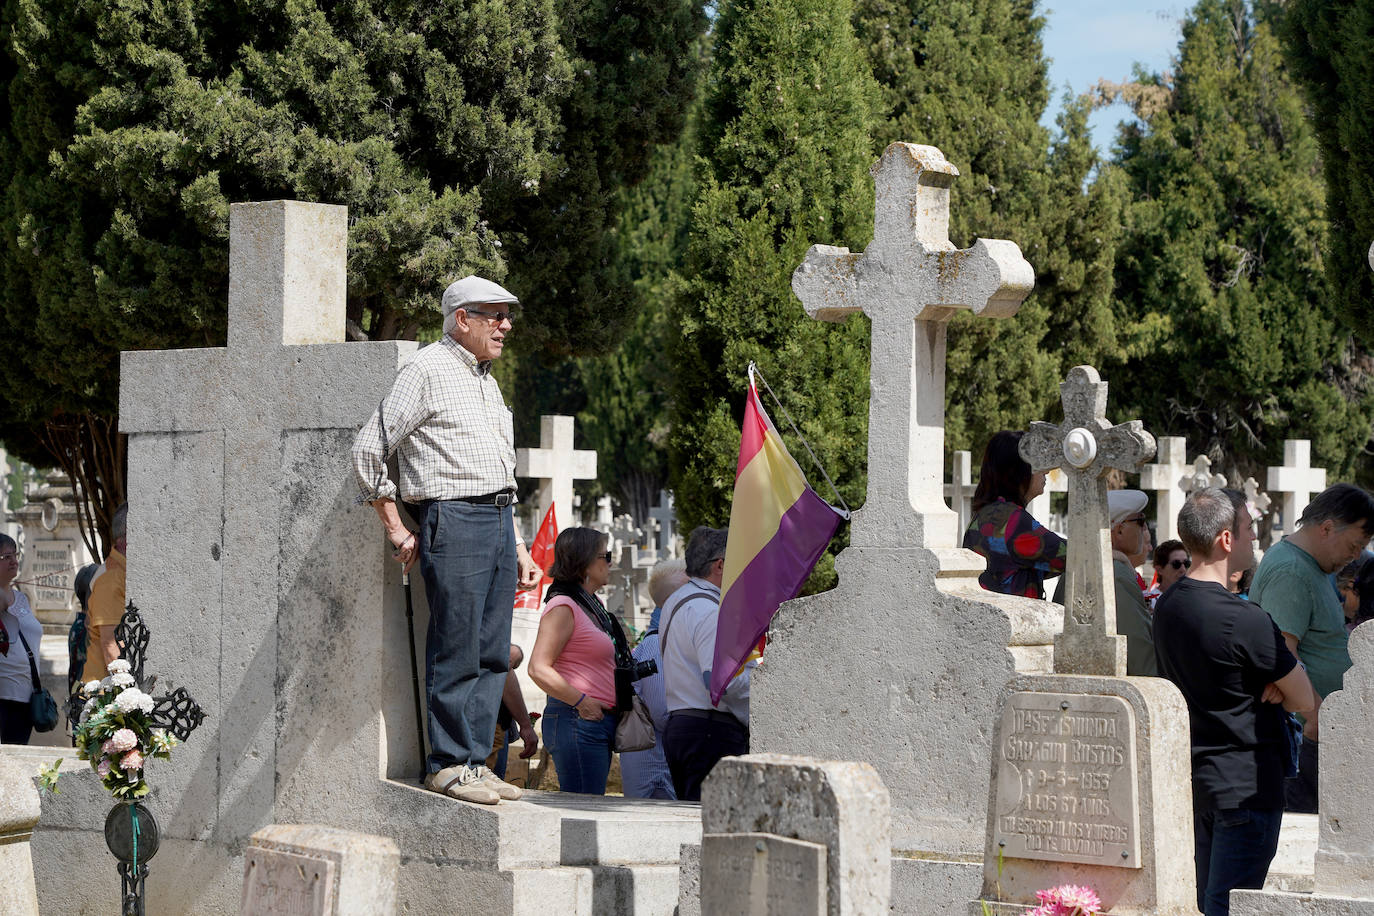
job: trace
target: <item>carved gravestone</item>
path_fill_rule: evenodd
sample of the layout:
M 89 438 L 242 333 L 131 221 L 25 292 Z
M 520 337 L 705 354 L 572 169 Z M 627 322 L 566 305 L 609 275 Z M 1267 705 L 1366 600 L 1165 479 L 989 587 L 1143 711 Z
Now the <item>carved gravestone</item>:
M 399 848 L 390 838 L 363 834 L 314 825 L 272 825 L 254 833 L 245 855 L 244 880 L 239 916 L 391 916 L 396 912 Z
M 707 778 L 702 791 L 701 916 L 864 916 L 888 912 L 891 889 L 891 837 L 888 792 L 874 769 L 863 763 L 831 762 L 778 755 L 750 755 L 722 759 Z
M 1033 272 L 1014 242 L 980 239 L 968 249 L 957 249 L 948 237 L 950 189 L 959 171 L 934 147 L 895 143 L 873 168 L 876 190 L 874 238 L 864 252 L 814 245 L 793 277 L 793 289 L 812 318 L 837 321 L 861 310 L 872 321 L 867 500 L 854 514 L 849 545 L 836 559 L 837 588 L 783 604 L 772 623 L 764 663 L 753 675 L 751 705 L 751 749 L 831 759 L 862 759 L 876 768 L 892 795 L 893 843 L 911 854 L 897 894 L 920 894 L 932 910 L 961 906 L 976 893 L 977 869 L 960 867 L 981 849 L 986 800 L 983 775 L 1000 686 L 1024 664 L 1044 660 L 1056 617 L 1055 604 L 985 592 L 976 582 L 985 562 L 959 545 L 958 515 L 944 501 L 945 344 L 949 321 L 961 309 L 982 320 L 1013 315 L 1033 285 Z M 887 651 L 896 633 L 921 652 Z M 817 682 L 817 659 L 825 659 L 829 679 Z
M 1184 916 L 1195 912 L 1189 726 L 1184 699 L 1170 681 L 1125 676 L 1125 638 L 1116 634 L 1105 476 L 1111 468 L 1132 473 L 1154 454 L 1154 441 L 1137 420 L 1113 426 L 1104 419 L 1108 389 L 1091 366 L 1072 369 L 1061 390 L 1065 418 L 1063 424 L 1035 423 L 1021 442 L 1021 454 L 1037 471 L 1062 466 L 1069 479 L 1069 540 L 1063 634 L 1055 642 L 1055 675 L 1014 677 L 1006 687 L 994 733 L 982 894 L 969 908 L 969 915 L 1021 913 L 1036 902 L 1035 891 L 1063 884 L 1089 885 L 1100 894 L 1107 912 L 1127 916 Z

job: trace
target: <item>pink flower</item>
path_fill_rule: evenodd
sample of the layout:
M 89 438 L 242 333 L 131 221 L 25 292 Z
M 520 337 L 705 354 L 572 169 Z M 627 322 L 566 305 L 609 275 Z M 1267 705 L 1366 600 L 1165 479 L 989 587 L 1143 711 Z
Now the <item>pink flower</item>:
M 111 752 L 122 753 L 138 746 L 138 739 L 136 735 L 131 729 L 123 728 L 116 730 L 107 743 Z
M 108 739 L 102 743 L 100 750 L 101 754 L 106 755 L 111 755 L 114 751 L 112 741 Z
M 121 769 L 128 771 L 141 769 L 144 763 L 144 759 L 141 753 L 137 750 L 131 750 L 122 757 L 119 763 Z
M 109 776 L 111 769 L 110 758 L 106 757 L 101 759 L 97 767 L 97 774 L 103 779 Z
M 1064 885 L 1059 887 L 1037 891 L 1036 896 L 1042 904 L 1032 911 L 1032 916 L 1092 916 L 1101 912 L 1101 901 L 1095 891 L 1088 886 Z

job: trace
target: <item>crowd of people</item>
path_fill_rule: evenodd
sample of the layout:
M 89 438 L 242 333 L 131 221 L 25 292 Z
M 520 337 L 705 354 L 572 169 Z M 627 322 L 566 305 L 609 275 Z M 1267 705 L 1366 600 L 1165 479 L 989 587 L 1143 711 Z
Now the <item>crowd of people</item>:
M 1176 519 L 1180 537 L 1151 550 L 1146 493 L 1127 489 L 1109 490 L 1108 508 L 1117 630 L 1127 641 L 1127 675 L 1167 677 L 1182 693 L 1190 715 L 1198 909 L 1207 916 L 1228 916 L 1230 890 L 1262 887 L 1278 845 L 1283 812 L 1316 813 L 1318 801 L 1321 704 L 1352 666 L 1346 643 L 1353 628 L 1374 617 L 1374 497 L 1353 484 L 1339 483 L 1316 495 L 1302 512 L 1296 531 L 1269 547 L 1257 564 L 1255 516 L 1241 491 L 1211 487 L 1192 492 Z M 1025 506 L 1043 490 L 1043 479 L 1018 454 L 1019 432 L 1000 432 L 988 442 L 964 545 L 985 557 L 988 565 L 980 580 L 985 589 L 1042 598 L 1045 578 L 1064 572 L 1069 544 L 1029 515 Z M 1137 570 L 1151 556 L 1154 581 L 1147 583 Z M 1055 600 L 1064 601 L 1062 576 Z

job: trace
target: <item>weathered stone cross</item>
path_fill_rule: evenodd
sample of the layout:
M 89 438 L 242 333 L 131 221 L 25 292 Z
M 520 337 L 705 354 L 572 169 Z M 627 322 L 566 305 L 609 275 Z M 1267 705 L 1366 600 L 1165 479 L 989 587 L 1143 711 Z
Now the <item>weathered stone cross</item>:
M 1186 439 L 1182 437 L 1163 437 L 1158 440 L 1158 461 L 1145 465 L 1141 470 L 1140 489 L 1155 492 L 1157 497 L 1156 534 L 1158 543 L 1177 538 L 1177 515 L 1187 497 L 1182 481 L 1188 470 L 1186 459 Z
M 560 532 L 576 524 L 573 509 L 573 480 L 595 479 L 597 472 L 597 453 L 593 450 L 574 450 L 574 417 L 546 415 L 541 417 L 540 448 L 517 448 L 517 475 L 538 479 L 536 498 L 539 521 L 543 519 L 551 504 L 555 509 L 555 518 Z
M 1034 272 L 1013 241 L 978 239 L 970 249 L 957 250 L 948 238 L 950 188 L 958 172 L 935 147 L 893 142 L 872 170 L 876 187 L 874 239 L 861 255 L 840 247 L 813 245 L 793 277 L 792 288 L 813 319 L 839 321 L 860 310 L 871 318 L 870 402 L 867 500 L 853 520 L 851 543 L 857 546 L 949 548 L 958 545 L 957 515 L 943 501 L 946 324 L 959 307 L 985 317 L 1013 316 L 1034 285 Z
M 1065 615 L 1063 632 L 1055 638 L 1054 667 L 1057 674 L 1126 675 L 1126 639 L 1117 633 L 1108 518 L 1106 473 L 1113 468 L 1132 473 L 1155 454 L 1155 440 L 1137 419 L 1111 427 L 1104 418 L 1108 387 L 1090 365 L 1073 368 L 1060 388 L 1065 421 L 1059 426 L 1037 420 L 1020 443 L 1020 455 L 1038 472 L 1062 466 L 1069 479 L 1068 556 L 1065 577 Z
M 1282 512 L 1283 531 L 1285 535 L 1295 533 L 1298 521 L 1312 494 L 1326 489 L 1326 469 L 1311 467 L 1310 452 L 1310 440 L 1284 440 L 1284 461 L 1282 466 L 1268 468 L 1268 491 L 1281 493 L 1283 497 Z
M 658 559 L 668 559 L 673 555 L 674 533 L 674 526 L 676 519 L 673 496 L 667 490 L 661 490 L 658 506 L 650 508 L 649 516 L 658 523 L 656 547 Z

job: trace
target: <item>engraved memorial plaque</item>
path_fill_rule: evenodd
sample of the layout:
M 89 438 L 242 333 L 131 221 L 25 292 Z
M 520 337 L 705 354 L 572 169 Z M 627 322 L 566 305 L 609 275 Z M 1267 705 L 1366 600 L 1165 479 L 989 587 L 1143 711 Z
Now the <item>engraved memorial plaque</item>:
M 70 540 L 33 540 L 27 547 L 25 554 L 26 569 L 23 578 L 34 582 L 35 610 L 69 610 L 74 604 L 73 584 L 77 557 L 77 544 Z
M 1011 695 L 1003 709 L 998 756 L 994 835 L 1004 856 L 1132 868 L 1140 868 L 1140 851 L 1135 719 L 1131 705 L 1122 697 L 1073 694 L 1018 692 Z
M 744 833 L 740 834 L 707 834 L 703 836 L 701 867 L 701 913 L 705 916 L 823 916 L 827 913 L 827 850 L 825 845 L 766 834 Z
M 285 851 L 250 847 L 247 852 L 240 916 L 329 916 L 334 913 L 336 863 L 329 859 L 307 856 Z

